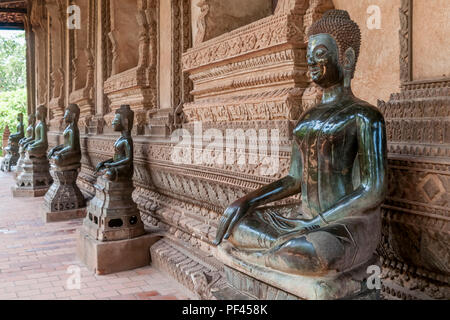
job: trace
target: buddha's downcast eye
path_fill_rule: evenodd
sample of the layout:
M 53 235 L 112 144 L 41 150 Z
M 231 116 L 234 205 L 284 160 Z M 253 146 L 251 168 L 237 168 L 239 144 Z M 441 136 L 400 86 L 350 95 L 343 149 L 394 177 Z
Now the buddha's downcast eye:
M 327 52 L 327 48 L 323 46 L 319 46 L 321 47 L 316 48 L 315 53 L 314 53 L 317 58 L 323 58 Z

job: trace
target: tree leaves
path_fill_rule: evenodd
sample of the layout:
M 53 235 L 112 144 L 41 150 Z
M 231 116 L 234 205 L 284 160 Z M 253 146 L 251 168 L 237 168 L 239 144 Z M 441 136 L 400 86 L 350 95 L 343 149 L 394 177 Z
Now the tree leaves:
M 25 34 L 21 33 L 7 37 L 0 35 L 0 92 L 10 91 L 26 87 L 26 49 Z

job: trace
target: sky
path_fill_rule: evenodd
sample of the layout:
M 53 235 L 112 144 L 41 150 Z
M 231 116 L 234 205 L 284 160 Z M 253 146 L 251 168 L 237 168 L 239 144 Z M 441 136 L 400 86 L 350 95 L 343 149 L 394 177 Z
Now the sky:
M 0 37 L 9 38 L 14 37 L 12 36 L 20 34 L 24 33 L 24 31 L 18 30 L 0 30 Z

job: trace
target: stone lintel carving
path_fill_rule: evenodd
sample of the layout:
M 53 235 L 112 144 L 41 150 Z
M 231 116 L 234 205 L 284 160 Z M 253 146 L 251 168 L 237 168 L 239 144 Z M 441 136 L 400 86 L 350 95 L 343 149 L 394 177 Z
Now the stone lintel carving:
M 218 37 L 214 38 L 184 52 L 182 59 L 183 63 L 183 71 L 191 71 L 206 65 L 210 68 L 216 63 L 222 63 L 226 60 L 247 54 L 282 45 L 296 45 L 300 47 L 304 46 L 302 21 L 295 16 L 287 15 L 274 15 L 262 19 Z

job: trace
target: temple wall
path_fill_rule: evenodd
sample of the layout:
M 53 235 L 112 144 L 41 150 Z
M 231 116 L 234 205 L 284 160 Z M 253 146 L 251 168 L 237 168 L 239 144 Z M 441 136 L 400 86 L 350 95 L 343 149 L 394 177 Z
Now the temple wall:
M 392 32 L 400 28 L 400 20 L 398 12 L 400 5 L 400 0 L 363 0 L 357 1 L 333 0 L 336 9 L 340 9 L 347 10 L 352 18 L 360 27 L 361 31 L 362 41 L 360 55 L 353 83 L 354 93 L 360 98 L 366 100 L 375 105 L 378 99 L 388 99 L 391 93 L 398 91 L 400 86 L 399 73 L 400 66 L 398 56 L 399 58 L 400 49 L 397 32 Z M 368 29 L 371 24 L 370 17 L 374 15 L 374 11 L 367 12 L 370 5 L 377 5 L 379 9 L 381 22 L 380 29 Z
M 347 10 L 362 30 L 362 48 L 353 85 L 356 95 L 378 106 L 385 113 L 389 142 L 389 194 L 383 209 L 383 240 L 379 250 L 383 258 L 386 282 L 385 293 L 389 298 L 450 297 L 447 290 L 449 281 L 448 223 L 449 211 L 449 105 L 448 80 L 440 79 L 437 66 L 448 69 L 449 60 L 434 46 L 435 56 L 425 55 L 424 48 L 433 44 L 421 26 L 425 19 L 413 17 L 413 44 L 407 42 L 409 0 L 322 0 L 234 1 L 228 8 L 213 0 L 140 0 L 132 1 L 98 0 L 83 1 L 82 29 L 48 33 L 58 27 L 48 18 L 57 15 L 54 1 L 33 1 L 30 19 L 35 43 L 35 102 L 48 104 L 53 115 L 60 115 L 61 104 L 53 102 L 60 91 L 64 101 L 78 103 L 82 111 L 80 122 L 83 156 L 79 184 L 87 195 L 93 195 L 95 179 L 93 171 L 98 162 L 112 156 L 116 133 L 110 128 L 114 112 L 121 104 L 130 104 L 135 113 L 134 139 L 135 147 L 135 198 L 145 223 L 160 228 L 165 234 L 165 242 L 152 252 L 159 266 L 173 273 L 184 272 L 163 257 L 162 251 L 183 256 L 208 275 L 204 279 L 215 279 L 220 276 L 221 264 L 213 258 L 215 249 L 212 244 L 220 215 L 226 206 L 246 193 L 285 175 L 289 165 L 293 126 L 298 116 L 320 97 L 320 93 L 307 78 L 305 33 L 308 27 L 326 11 L 334 7 Z M 236 163 L 206 162 L 200 159 L 213 142 L 226 145 L 226 129 L 236 129 L 234 138 L 248 135 L 238 154 L 226 149 L 222 154 L 225 158 L 233 153 L 245 160 L 243 165 Z M 175 135 L 181 128 L 190 134 L 191 161 L 177 163 L 174 159 L 174 148 L 180 140 Z M 431 15 L 426 30 L 432 30 L 436 40 L 450 32 L 437 10 L 422 9 Z M 381 29 L 368 29 L 367 21 L 371 15 L 366 11 L 371 4 L 379 5 L 381 15 Z M 194 283 L 188 274 L 177 276 L 183 284 L 205 297 L 205 290 Z M 51 126 L 50 144 L 60 143 L 60 127 Z M 49 73 L 62 65 L 63 76 Z M 268 146 L 267 154 L 262 156 L 259 147 Z M 271 133 L 280 140 L 276 150 Z M 286 202 L 297 202 L 299 198 L 291 198 Z
M 447 56 L 448 48 L 450 48 L 450 39 L 448 35 L 448 30 L 450 30 L 450 2 L 445 0 L 439 0 L 435 1 L 413 1 L 412 36 L 412 54 L 414 58 L 413 63 L 413 80 L 436 79 L 450 77 L 450 62 Z

